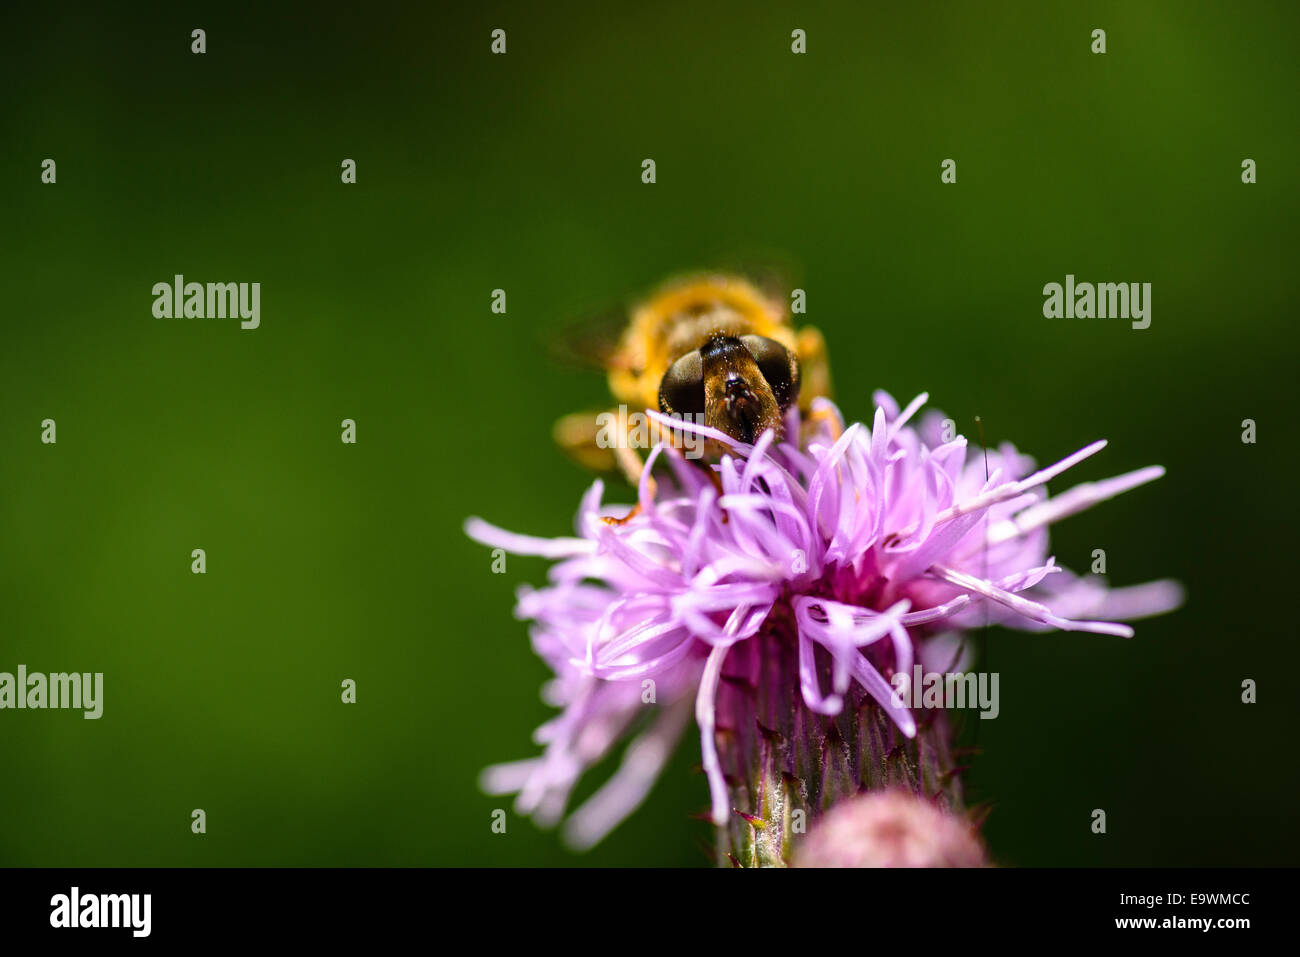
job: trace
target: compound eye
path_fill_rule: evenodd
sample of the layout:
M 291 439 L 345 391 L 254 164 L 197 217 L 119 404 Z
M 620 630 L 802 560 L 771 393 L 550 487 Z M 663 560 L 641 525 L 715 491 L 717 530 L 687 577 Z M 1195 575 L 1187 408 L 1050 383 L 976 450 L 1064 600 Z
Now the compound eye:
M 659 391 L 660 411 L 666 414 L 701 415 L 705 412 L 705 393 L 702 358 L 697 350 L 683 356 L 673 363 L 662 379 Z
M 759 335 L 745 335 L 740 340 L 753 357 L 774 395 L 780 408 L 784 413 L 797 398 L 800 382 L 800 370 L 797 358 L 779 342 Z

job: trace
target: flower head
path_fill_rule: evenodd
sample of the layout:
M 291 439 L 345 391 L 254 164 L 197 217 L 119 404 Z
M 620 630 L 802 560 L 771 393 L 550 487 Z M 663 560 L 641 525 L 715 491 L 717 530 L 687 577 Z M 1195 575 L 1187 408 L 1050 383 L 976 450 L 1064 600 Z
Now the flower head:
M 982 867 L 987 865 L 983 848 L 969 823 L 943 811 L 927 800 L 899 789 L 856 796 L 839 804 L 821 820 L 802 843 L 796 854 L 795 863 L 803 867 Z
M 1033 631 L 1055 629 L 1132 636 L 1132 628 L 1114 621 L 1167 611 L 1181 602 L 1181 590 L 1168 580 L 1117 591 L 1064 571 L 1048 553 L 1047 525 L 1164 474 L 1157 465 L 1048 497 L 1044 485 L 1106 445 L 1099 441 L 1042 470 L 1008 444 L 973 456 L 961 435 L 944 440 L 942 416 L 934 412 L 913 426 L 925 394 L 901 410 L 889 395 L 877 392 L 874 422 L 845 426 L 834 405 L 819 399 L 807 424 L 792 410 L 783 443 L 767 432 L 751 447 L 699 425 L 662 420 L 733 448 L 711 471 L 689 462 L 669 444 L 654 447 L 641 474 L 636 513 L 619 525 L 607 522 L 599 480 L 587 492 L 578 511 L 576 538 L 541 539 L 509 533 L 476 518 L 467 521 L 467 534 L 489 546 L 555 559 L 545 587 L 520 589 L 516 617 L 530 621 L 533 646 L 556 672 L 545 697 L 563 712 L 537 731 L 540 757 L 487 769 L 482 783 L 490 793 L 518 793 L 517 808 L 550 824 L 563 816 L 571 790 L 582 772 L 631 735 L 620 769 L 566 824 L 569 842 L 586 847 L 599 839 L 642 801 L 694 710 L 715 824 L 729 818 L 728 781 L 719 758 L 718 692 L 728 657 L 743 647 L 747 659 L 767 654 L 761 644 L 780 624 L 789 638 L 798 705 L 816 716 L 835 716 L 863 695 L 879 706 L 905 738 L 917 735 L 917 720 L 888 679 L 952 647 L 951 634 L 990 622 Z M 650 478 L 661 457 L 668 467 Z

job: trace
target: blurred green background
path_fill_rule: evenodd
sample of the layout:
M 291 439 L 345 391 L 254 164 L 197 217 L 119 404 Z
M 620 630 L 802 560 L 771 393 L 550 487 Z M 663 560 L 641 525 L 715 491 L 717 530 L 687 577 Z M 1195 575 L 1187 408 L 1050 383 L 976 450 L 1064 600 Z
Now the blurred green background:
M 513 558 L 502 576 L 460 527 L 469 513 L 532 534 L 566 534 L 587 477 L 551 446 L 553 419 L 602 400 L 603 379 L 547 363 L 544 343 L 573 319 L 620 306 L 680 270 L 777 257 L 788 264 L 830 346 L 839 404 L 851 418 L 869 418 L 876 387 L 905 401 L 923 389 L 971 435 L 974 417 L 1045 464 L 1101 436 L 1112 445 L 1072 474 L 1085 481 L 1160 462 L 1169 476 L 1057 528 L 1052 551 L 1080 571 L 1104 547 L 1116 585 L 1176 576 L 1190 591 L 1181 613 L 1139 624 L 1137 639 L 990 632 L 981 667 L 1001 672 L 1001 718 L 980 725 L 968 797 L 996 802 L 985 832 L 997 860 L 1019 865 L 1294 863 L 1296 625 L 1286 597 L 1295 590 L 1296 122 L 1298 9 L 1293 3 L 1026 3 L 993 5 L 725 4 L 482 4 L 461 12 L 364 4 L 286 10 L 13 8 L 4 14 L 0 248 L 6 287 L 0 367 L 0 670 L 105 672 L 105 713 L 0 711 L 0 863 L 11 865 L 707 865 L 706 791 L 693 732 L 643 809 L 595 851 L 579 857 L 517 815 L 498 836 L 475 777 L 485 763 L 531 755 L 545 670 L 510 612 L 515 588 L 543 579 L 544 562 Z M 1153 283 L 1152 324 L 1042 318 L 1042 286 L 1065 277 Z M 261 281 L 262 324 L 153 318 L 151 286 L 178 273 L 197 281 Z M 490 30 L 507 29 L 508 55 L 489 55 Z M 1239 703 L 1245 677 L 1259 680 L 1259 704 Z M 208 834 L 190 834 L 190 809 L 206 809 Z M 190 551 L 207 549 L 208 574 L 190 574 Z M 1108 811 L 1108 834 L 1089 832 L 1092 808 Z M 340 443 L 341 419 L 358 421 L 357 445 Z M 791 29 L 807 30 L 808 54 L 790 53 Z M 340 704 L 339 683 L 357 680 L 358 704 Z M 339 183 L 343 158 L 357 160 L 357 185 Z M 45 417 L 57 419 L 58 445 L 39 442 Z M 1242 419 L 1258 420 L 1258 444 L 1240 442 Z M 40 184 L 43 158 L 57 160 L 57 185 Z M 940 184 L 942 159 L 957 160 L 957 184 Z M 207 30 L 207 54 L 190 54 L 193 28 Z M 1107 54 L 1090 53 L 1092 29 L 1107 30 Z M 1240 182 L 1243 158 L 1258 162 L 1258 184 Z M 496 287 L 508 291 L 507 315 L 488 309 Z M 657 160 L 658 183 L 640 182 L 644 157 Z

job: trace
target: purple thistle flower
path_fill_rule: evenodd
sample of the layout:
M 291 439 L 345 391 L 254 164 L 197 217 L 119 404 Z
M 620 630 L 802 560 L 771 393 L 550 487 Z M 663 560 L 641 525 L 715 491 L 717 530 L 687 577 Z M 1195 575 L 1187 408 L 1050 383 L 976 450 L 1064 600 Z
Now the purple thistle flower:
M 819 794 L 821 805 L 865 786 L 871 750 L 875 767 L 894 752 L 877 728 L 842 723 L 840 716 L 868 708 L 893 722 L 888 733 L 916 739 L 919 722 L 888 680 L 920 663 L 952 666 L 955 633 L 992 623 L 1033 631 L 1056 629 L 1131 637 L 1132 629 L 1115 621 L 1165 612 L 1181 603 L 1181 588 L 1168 580 L 1120 590 L 1064 571 L 1048 553 L 1047 525 L 1163 475 L 1156 465 L 1047 498 L 1044 484 L 1105 447 L 1101 440 L 1042 470 L 1008 444 L 971 456 L 964 437 L 943 441 L 941 415 L 932 412 L 916 427 L 910 423 L 928 397 L 922 394 L 902 411 L 886 393 L 877 393 L 874 423 L 843 426 L 837 408 L 823 399 L 813 404 L 816 427 L 805 441 L 774 442 L 771 431 L 749 447 L 713 430 L 649 413 L 665 425 L 694 432 L 734 449 L 716 468 L 716 481 L 671 446 L 659 444 L 648 457 L 638 491 L 639 512 L 623 524 L 606 523 L 600 480 L 584 496 L 576 520 L 577 538 L 541 539 L 506 532 L 474 517 L 466 522 L 467 534 L 488 546 L 555 559 L 544 588 L 519 590 L 516 617 L 530 622 L 533 647 L 556 672 L 543 697 L 562 712 L 535 733 L 541 756 L 485 770 L 481 784 L 488 793 L 517 793 L 516 809 L 550 825 L 560 820 L 579 776 L 626 737 L 633 737 L 613 778 L 566 820 L 566 838 L 577 848 L 595 844 L 642 802 L 694 712 L 715 825 L 729 826 L 736 780 L 759 768 L 747 803 L 759 814 L 742 814 L 756 834 Z M 719 689 L 728 682 L 755 702 L 742 720 L 736 706 L 719 707 Z M 822 783 L 797 783 L 794 799 L 785 785 L 815 764 Z M 822 757 L 801 755 L 797 739 L 814 731 Z M 719 740 L 749 752 L 724 769 Z M 948 783 L 944 752 L 930 790 L 937 793 Z M 797 411 L 791 410 L 786 435 L 802 435 Z M 780 840 L 761 860 L 789 857 Z M 753 758 L 766 744 L 776 740 L 777 757 Z M 652 481 L 651 473 L 661 456 L 670 468 Z M 842 788 L 826 783 L 842 772 Z

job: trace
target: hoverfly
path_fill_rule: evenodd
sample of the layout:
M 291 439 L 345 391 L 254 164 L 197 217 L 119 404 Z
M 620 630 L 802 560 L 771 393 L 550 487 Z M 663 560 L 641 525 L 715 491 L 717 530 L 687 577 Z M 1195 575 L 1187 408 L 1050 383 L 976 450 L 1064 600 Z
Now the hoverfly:
M 602 358 L 612 397 L 627 410 L 655 409 L 672 416 L 684 416 L 722 432 L 740 442 L 753 443 L 768 428 L 781 435 L 786 411 L 796 402 L 806 412 L 813 397 L 829 395 L 829 369 L 824 339 L 815 327 L 793 328 L 784 298 L 764 294 L 755 284 L 732 274 L 707 274 L 670 282 L 633 309 L 618 341 Z M 616 442 L 598 441 L 597 415 L 578 412 L 561 418 L 554 429 L 557 443 L 580 463 L 598 470 L 620 469 L 635 486 L 644 465 L 640 451 L 647 451 L 663 432 L 655 426 L 648 441 L 635 442 L 625 433 Z M 711 442 L 707 454 L 713 458 L 722 450 Z

